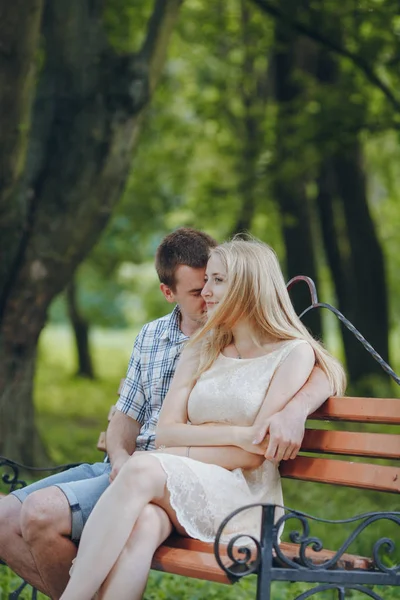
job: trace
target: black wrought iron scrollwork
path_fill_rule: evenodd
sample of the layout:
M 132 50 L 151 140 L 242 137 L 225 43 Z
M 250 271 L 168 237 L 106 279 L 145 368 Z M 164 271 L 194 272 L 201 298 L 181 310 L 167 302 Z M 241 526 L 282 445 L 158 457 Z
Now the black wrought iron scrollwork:
M 261 559 L 261 549 L 259 540 L 252 535 L 244 533 L 238 534 L 231 538 L 226 546 L 222 540 L 224 537 L 224 531 L 228 523 L 241 512 L 254 508 L 260 507 L 262 504 L 254 504 L 242 507 L 234 511 L 224 519 L 218 529 L 214 544 L 214 554 L 219 565 L 229 578 L 234 581 L 244 576 L 257 573 Z M 229 565 L 225 564 L 222 558 L 221 547 L 223 543 L 226 555 L 231 562 Z M 238 545 L 238 540 L 242 539 L 247 541 L 246 545 Z M 254 548 L 249 548 L 250 543 Z
M 10 492 L 15 490 L 26 486 L 26 482 L 20 479 L 19 478 L 19 468 L 17 464 L 10 461 L 6 458 L 0 457 L 0 469 L 7 471 L 4 473 L 2 473 L 1 478 L 2 482 L 9 486 Z
M 392 539 L 383 537 L 374 544 L 373 549 L 373 555 L 375 566 L 376 564 L 380 571 L 385 572 L 389 574 L 400 574 L 400 565 L 396 565 L 392 567 L 388 567 L 384 564 L 380 558 L 380 552 L 382 548 L 385 548 L 387 555 L 394 553 L 395 549 L 395 544 Z
M 324 308 L 336 315 L 343 324 L 356 338 L 364 347 L 367 351 L 378 363 L 385 372 L 400 386 L 400 378 L 390 366 L 379 354 L 358 330 L 338 309 L 327 303 L 322 303 L 318 301 L 318 298 L 315 283 L 310 277 L 304 276 L 296 276 L 287 283 L 288 292 L 298 281 L 304 281 L 308 286 L 311 297 L 311 305 L 304 310 L 299 316 L 300 319 L 313 309 L 318 308 Z
M 374 523 L 388 521 L 400 527 L 400 512 L 367 513 L 344 520 L 330 520 L 313 517 L 287 508 L 286 514 L 281 517 L 274 526 L 273 546 L 280 564 L 297 569 L 304 568 L 316 570 L 325 570 L 339 567 L 339 562 L 352 543 L 358 538 L 365 529 Z M 319 538 L 309 536 L 309 521 L 319 522 L 331 525 L 347 525 L 359 522 L 358 526 L 351 533 L 332 557 L 324 561 L 315 562 L 306 554 L 309 548 L 318 553 L 325 547 Z M 303 532 L 295 531 L 290 532 L 289 536 L 292 542 L 299 544 L 299 553 L 295 560 L 290 559 L 282 551 L 279 545 L 278 532 L 283 525 L 293 519 L 301 522 Z M 384 537 L 376 541 L 373 548 L 373 565 L 376 570 L 381 572 L 395 575 L 400 573 L 400 564 L 392 567 L 387 567 L 379 556 L 384 549 L 388 555 L 395 551 L 395 543 L 392 539 Z
M 25 581 L 23 581 L 19 587 L 11 593 L 8 595 L 9 600 L 17 600 L 24 589 L 27 587 L 28 583 Z
M 394 539 L 382 537 L 374 543 L 369 574 L 374 573 L 387 576 L 387 583 L 395 581 L 396 586 L 400 584 L 400 563 L 389 567 L 382 556 L 392 555 L 396 548 L 394 540 L 400 538 L 400 512 L 367 513 L 347 519 L 331 520 L 314 517 L 305 513 L 284 507 L 278 507 L 286 512 L 274 523 L 270 522 L 271 567 L 273 562 L 274 568 L 311 572 L 315 573 L 315 578 L 308 581 L 318 581 L 318 574 L 335 571 L 346 572 L 343 566 L 344 556 L 349 547 L 371 525 L 378 522 L 388 522 L 398 528 L 399 534 L 394 533 Z M 214 552 L 218 563 L 231 580 L 236 580 L 248 574 L 258 573 L 261 561 L 265 559 L 265 549 L 257 538 L 252 535 L 243 533 L 232 538 L 222 552 L 221 547 L 232 520 L 240 513 L 252 508 L 273 507 L 261 503 L 241 507 L 226 517 L 219 527 L 214 545 Z M 355 525 L 354 529 L 335 553 L 331 553 L 331 557 L 326 559 L 317 556 L 325 548 L 321 539 L 310 534 L 310 526 L 312 522 L 322 523 L 333 526 L 342 525 Z M 288 527 L 293 520 L 297 527 L 289 532 L 289 538 L 298 548 L 296 555 L 287 556 L 280 543 L 280 535 L 284 526 Z M 379 600 L 380 596 L 367 588 L 359 590 Z M 249 540 L 246 546 L 237 547 L 241 538 Z M 365 583 L 354 579 L 347 584 Z M 331 583 L 333 589 L 339 589 L 340 585 Z M 310 549 L 317 555 L 310 556 Z M 226 564 L 226 557 L 230 560 L 230 564 Z M 299 600 L 310 596 L 302 595 Z M 249 542 L 253 545 L 250 551 Z M 303 577 L 300 572 L 298 577 Z
M 9 487 L 9 491 L 11 492 L 24 487 L 28 484 L 25 481 L 19 478 L 19 474 L 20 470 L 35 473 L 51 473 L 60 472 L 80 465 L 82 463 L 71 463 L 60 465 L 53 467 L 35 467 L 24 465 L 6 458 L 7 457 L 0 456 L 0 470 L 5 468 L 6 472 L 1 475 L 1 480 Z
M 374 600 L 383 600 L 383 597 L 378 594 L 374 591 L 367 587 L 359 585 L 349 585 L 347 586 L 335 584 L 321 584 L 307 591 L 302 593 L 293 600 L 305 600 L 322 592 L 330 590 L 335 590 L 339 593 L 337 596 L 338 600 L 345 600 L 346 590 L 350 590 L 357 591 L 365 595 Z

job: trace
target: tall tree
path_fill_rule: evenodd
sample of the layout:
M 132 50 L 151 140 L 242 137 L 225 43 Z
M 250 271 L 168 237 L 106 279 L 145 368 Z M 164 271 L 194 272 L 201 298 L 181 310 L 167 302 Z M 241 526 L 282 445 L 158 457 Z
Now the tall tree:
M 315 250 L 316 244 L 312 225 L 313 216 L 307 193 L 307 187 L 310 177 L 304 156 L 305 148 L 297 131 L 300 110 L 304 103 L 304 89 L 300 77 L 301 72 L 309 71 L 310 50 L 308 44 L 282 22 L 277 22 L 275 32 L 274 81 L 275 97 L 277 104 L 276 145 L 274 160 L 273 185 L 275 199 L 279 207 L 286 252 L 286 263 L 288 278 L 298 275 L 306 275 L 312 278 L 318 287 L 318 273 Z M 294 303 L 298 312 L 310 305 L 309 290 L 304 286 L 293 290 Z M 306 320 L 314 335 L 321 336 L 321 324 L 320 315 L 314 312 Z M 297 3 L 292 0 L 286 0 L 286 9 L 290 6 L 295 13 L 297 9 Z
M 0 221 L 1 225 L 0 248 L 0 292 L 6 284 L 17 249 L 25 209 L 12 199 L 12 194 L 24 168 L 27 144 L 29 137 L 32 99 L 35 87 L 35 77 L 38 63 L 37 50 L 43 6 L 43 0 L 17 0 L 11 3 L 6 0 L 0 0 L 0 129 L 1 133 L 0 156 Z
M 326 253 L 331 271 L 340 310 L 347 316 L 384 358 L 388 361 L 389 349 L 389 339 L 388 304 L 384 257 L 368 203 L 366 180 L 364 169 L 363 152 L 359 137 L 367 109 L 365 96 L 360 102 L 355 89 L 353 94 L 349 93 L 354 84 L 341 74 L 340 64 L 335 56 L 319 48 L 316 75 L 321 85 L 321 97 L 330 97 L 330 101 L 321 102 L 319 138 L 324 138 L 319 166 L 317 203 Z M 347 329 L 343 327 L 343 341 L 350 380 L 354 383 L 373 373 L 381 375 L 382 371 L 378 363 L 367 359 L 364 348 Z M 348 91 L 344 102 L 343 86 Z M 339 23 L 336 23 L 339 38 Z
M 22 184 L 13 188 L 6 199 L 2 198 L 0 209 L 4 212 L 10 201 L 19 207 L 19 215 L 12 224 L 11 234 L 14 244 L 9 248 L 3 248 L 7 267 L 0 291 L 0 454 L 30 462 L 34 460 L 36 437 L 32 396 L 32 386 L 38 337 L 45 323 L 49 303 L 66 285 L 77 266 L 88 253 L 107 222 L 119 198 L 129 171 L 144 112 L 160 77 L 170 36 L 179 12 L 181 0 L 156 0 L 144 31 L 144 39 L 138 51 L 122 53 L 109 44 L 106 33 L 102 0 L 47 0 L 42 18 L 43 62 L 32 111 L 32 126 Z M 0 225 L 0 240 L 11 225 L 2 221 Z M 31 62 L 38 51 L 37 42 L 29 48 Z M 14 4 L 3 2 L 5 11 Z M 19 46 L 14 39 L 14 52 Z M 13 33 L 18 38 L 19 28 Z

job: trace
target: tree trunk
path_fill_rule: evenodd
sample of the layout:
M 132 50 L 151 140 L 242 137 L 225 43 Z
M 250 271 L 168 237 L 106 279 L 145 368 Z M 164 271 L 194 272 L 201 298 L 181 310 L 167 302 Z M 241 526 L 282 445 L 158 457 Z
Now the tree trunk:
M 333 278 L 340 311 L 352 322 L 384 358 L 388 361 L 388 316 L 384 258 L 369 210 L 364 172 L 362 164 L 360 144 L 357 139 L 352 142 L 346 141 L 333 143 L 334 150 L 326 154 L 320 165 L 317 202 L 326 252 Z M 343 340 L 350 381 L 356 385 L 364 376 L 374 373 L 380 375 L 384 373 L 378 363 L 368 356 L 365 350 L 349 331 L 343 327 Z M 317 73 L 319 81 L 326 85 L 333 85 L 337 84 L 339 74 L 337 62 L 323 49 L 319 55 L 319 67 Z M 332 132 L 332 141 L 334 142 L 336 132 Z M 321 120 L 325 120 L 322 113 Z
M 240 207 L 236 222 L 233 227 L 232 234 L 241 233 L 250 231 L 257 204 L 257 185 L 258 181 L 257 170 L 258 162 L 264 141 L 263 125 L 266 101 L 263 85 L 260 81 L 260 72 L 257 68 L 258 50 L 254 45 L 250 20 L 250 8 L 247 0 L 241 0 L 240 4 L 241 12 L 241 33 L 243 53 L 243 61 L 241 67 L 241 74 L 242 80 L 237 92 L 243 108 L 243 116 L 239 125 L 240 145 L 238 171 L 241 175 L 238 188 L 238 193 L 240 200 Z M 266 78 L 266 71 L 261 76 Z
M 276 25 L 276 51 L 274 59 L 274 71 L 275 95 L 278 106 L 276 138 L 276 150 L 274 164 L 274 195 L 280 211 L 283 235 L 286 251 L 286 267 L 288 280 L 297 275 L 306 275 L 312 278 L 318 287 L 318 276 L 315 255 L 315 244 L 312 226 L 313 215 L 306 192 L 307 176 L 307 167 L 299 158 L 301 150 L 299 141 L 296 148 L 296 128 L 297 106 L 301 97 L 302 90 L 296 79 L 297 70 L 305 67 L 307 60 L 307 45 L 281 23 L 279 21 Z M 310 296 L 306 286 L 296 286 L 291 294 L 297 313 L 310 305 Z M 305 322 L 314 335 L 321 336 L 321 320 L 318 312 L 313 311 Z
M 375 229 L 368 206 L 366 186 L 359 141 L 356 141 L 342 152 L 337 154 L 334 159 L 337 185 L 342 204 L 347 226 L 348 241 L 351 252 L 350 262 L 352 273 L 354 294 L 352 298 L 354 318 L 353 323 L 382 356 L 387 361 L 389 360 L 388 327 L 388 304 L 383 253 Z M 360 345 L 356 352 L 349 353 L 347 365 L 353 382 L 357 382 L 363 377 L 373 373 L 383 375 L 383 371 L 376 361 L 369 359 Z
M 43 8 L 43 0 L 0 0 L 0 129 L 1 133 L 0 156 L 0 221 L 1 225 L 0 248 L 0 305 L 3 290 L 9 278 L 21 234 L 21 222 L 23 218 L 23 207 L 12 200 L 12 193 L 23 170 L 30 127 L 30 117 L 35 78 L 37 58 L 37 47 L 39 38 L 41 17 Z
M 167 46 L 182 0 L 156 0 L 143 45 L 138 53 L 131 55 L 117 55 L 107 42 L 104 31 L 102 0 L 47 0 L 42 23 L 45 61 L 37 88 L 23 187 L 14 191 L 14 201 L 23 206 L 25 216 L 14 229 L 19 232 L 17 253 L 2 293 L 0 318 L 0 451 L 17 460 L 33 453 L 33 446 L 28 447 L 34 431 L 32 399 L 32 378 L 34 370 L 38 337 L 45 323 L 48 308 L 53 298 L 66 286 L 78 264 L 84 259 L 104 228 L 119 198 L 129 171 L 144 110 L 158 81 L 165 58 Z M 0 239 L 5 231 L 0 223 Z
M 72 278 L 66 289 L 66 294 L 69 316 L 74 335 L 77 363 L 76 375 L 90 379 L 95 379 L 92 357 L 89 341 L 89 323 L 81 313 L 77 296 L 77 287 L 75 278 Z

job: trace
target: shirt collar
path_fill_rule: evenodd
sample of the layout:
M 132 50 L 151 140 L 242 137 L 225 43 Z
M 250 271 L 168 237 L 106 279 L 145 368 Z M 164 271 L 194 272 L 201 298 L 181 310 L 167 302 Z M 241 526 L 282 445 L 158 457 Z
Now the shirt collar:
M 171 313 L 167 322 L 167 325 L 160 337 L 160 339 L 168 339 L 174 343 L 180 343 L 185 341 L 189 339 L 180 329 L 180 321 L 181 313 L 178 304 Z

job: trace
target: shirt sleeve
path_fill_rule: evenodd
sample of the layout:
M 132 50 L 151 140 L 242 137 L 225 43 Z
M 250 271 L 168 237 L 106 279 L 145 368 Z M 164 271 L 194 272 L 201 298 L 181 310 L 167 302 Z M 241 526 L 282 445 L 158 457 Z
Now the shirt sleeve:
M 142 329 L 135 341 L 131 357 L 129 363 L 127 373 L 116 407 L 116 409 L 129 416 L 138 422 L 143 425 L 145 421 L 146 407 L 146 399 L 143 387 L 141 367 L 141 358 L 144 330 Z

